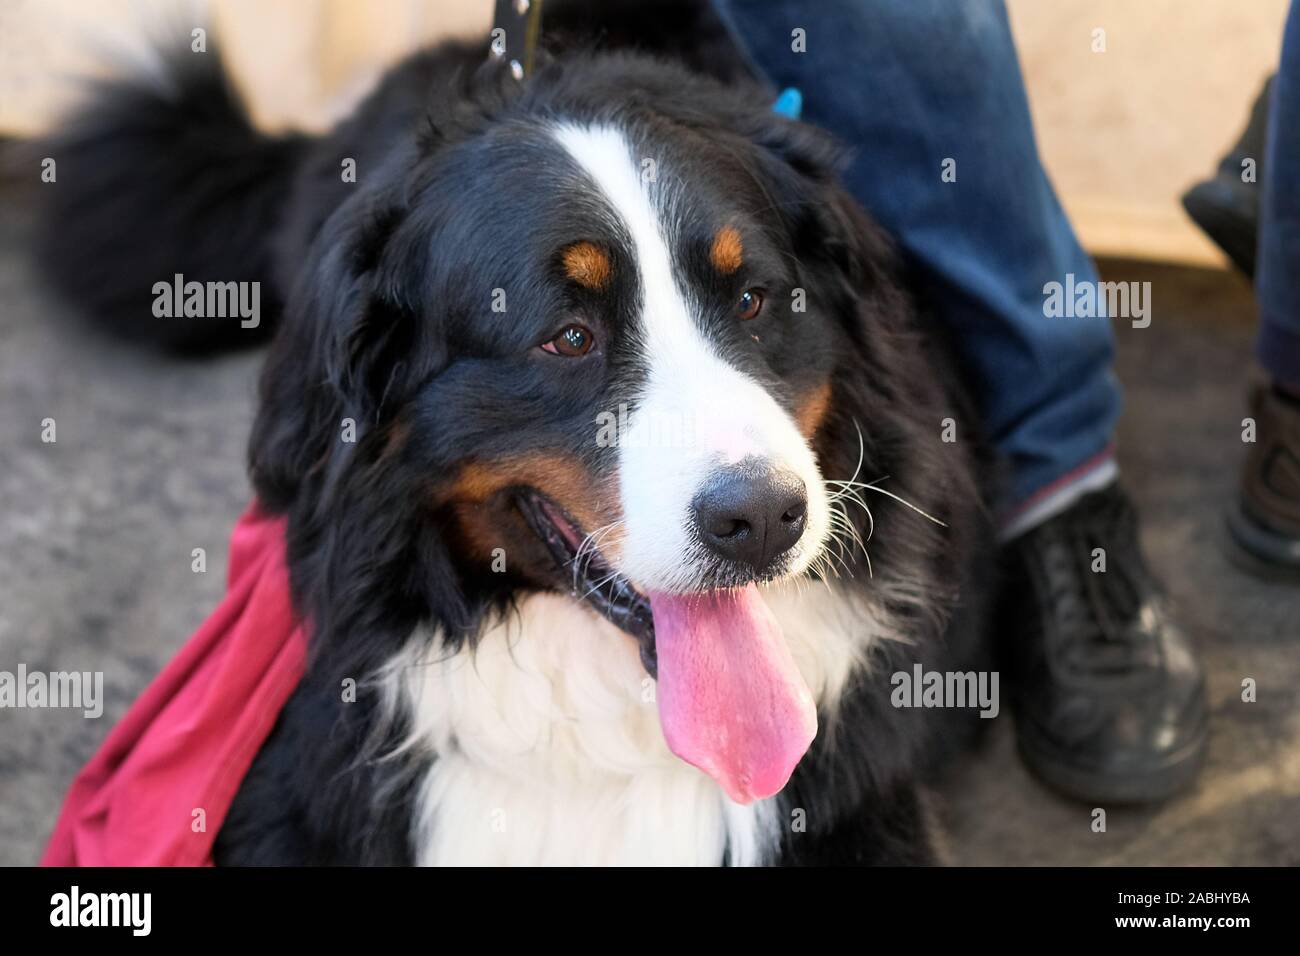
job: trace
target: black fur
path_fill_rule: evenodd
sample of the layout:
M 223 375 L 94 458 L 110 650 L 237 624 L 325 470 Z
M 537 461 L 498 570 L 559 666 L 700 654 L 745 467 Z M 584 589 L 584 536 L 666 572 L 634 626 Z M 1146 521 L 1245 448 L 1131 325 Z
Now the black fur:
M 404 728 L 382 721 L 373 694 L 340 707 L 340 680 L 367 682 L 421 624 L 438 630 L 452 649 L 528 591 L 564 586 L 505 494 L 468 510 L 439 492 L 461 464 L 531 448 L 565 450 L 597 478 L 608 478 L 610 462 L 572 439 L 573 427 L 637 373 L 618 330 L 629 314 L 602 320 L 610 379 L 597 381 L 583 363 L 544 364 L 525 351 L 560 306 L 582 312 L 582 300 L 564 301 L 535 252 L 573 234 L 580 212 L 572 197 L 533 188 L 565 177 L 559 155 L 539 147 L 538 124 L 551 119 L 619 119 L 721 199 L 753 191 L 754 224 L 770 241 L 753 254 L 778 283 L 817 291 L 799 328 L 768 318 L 758 346 L 719 310 L 708 330 L 730 357 L 788 402 L 819 382 L 832 383 L 833 403 L 814 443 L 824 475 L 847 478 L 855 472 L 861 427 L 864 478 L 883 475 L 947 524 L 939 528 L 886 498 L 873 502 L 872 572 L 853 558 L 853 583 L 890 608 L 911 642 L 882 644 L 779 798 L 786 810 L 805 812 L 808 830 L 787 832 L 780 859 L 788 863 L 927 863 L 935 860 L 917 786 L 969 724 L 968 716 L 890 707 L 888 675 L 920 660 L 929 671 L 982 668 L 987 522 L 982 509 L 978 445 L 940 443 L 941 420 L 955 417 L 963 437 L 977 434 L 957 373 L 938 335 L 910 308 L 886 239 L 836 183 L 837 148 L 818 131 L 770 114 L 769 99 L 712 23 L 695 34 L 642 29 L 612 11 L 593 24 L 586 4 L 577 15 L 556 4 L 555 43 L 538 74 L 520 88 L 474 44 L 446 45 L 398 65 L 348 121 L 326 137 L 269 139 L 251 130 L 209 55 L 176 72 L 179 95 L 161 99 L 127 83 L 112 87 L 55 142 L 61 183 L 46 214 L 40 253 L 57 285 L 127 332 L 187 350 L 247 341 L 245 329 L 152 319 L 147 291 L 160 278 L 259 279 L 266 300 L 284 301 L 283 327 L 268 358 L 249 454 L 255 488 L 266 508 L 289 516 L 289 561 L 296 604 L 313 626 L 311 668 L 254 764 L 219 835 L 219 863 L 408 864 L 412 792 L 427 763 L 386 755 Z M 476 522 L 486 522 L 522 555 L 507 574 L 491 574 L 477 555 Z M 483 322 L 485 295 L 508 275 L 515 306 L 508 327 Z M 682 64 L 607 48 L 631 39 L 661 55 L 680 42 Z M 357 160 L 359 183 L 341 182 L 340 158 Z M 732 291 L 701 280 L 701 294 L 725 302 Z M 356 443 L 337 440 L 344 419 L 357 423 Z M 123 222 L 149 241 L 122 244 Z

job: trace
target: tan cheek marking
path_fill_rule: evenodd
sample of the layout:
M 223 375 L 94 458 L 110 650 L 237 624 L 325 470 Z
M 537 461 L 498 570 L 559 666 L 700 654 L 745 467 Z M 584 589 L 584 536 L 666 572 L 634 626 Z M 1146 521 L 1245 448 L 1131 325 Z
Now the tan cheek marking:
M 576 461 L 562 456 L 535 453 L 487 462 L 471 462 L 463 467 L 449 485 L 442 487 L 436 495 L 437 503 L 452 503 L 461 507 L 481 504 L 497 492 L 513 485 L 525 485 L 536 488 L 556 502 L 581 525 L 584 533 L 591 533 L 620 517 L 621 510 L 616 489 L 598 481 L 589 471 Z M 609 558 L 616 559 L 622 543 L 621 526 L 616 531 L 601 537 L 600 550 Z
M 820 427 L 830 409 L 831 395 L 831 387 L 828 382 L 812 390 L 807 396 L 796 404 L 796 421 L 802 436 L 810 440 Z
M 722 274 L 730 274 L 736 272 L 742 264 L 743 252 L 743 244 L 739 233 L 733 226 L 724 226 L 715 235 L 710 251 L 710 259 L 714 267 Z
M 565 273 L 572 280 L 587 289 L 598 290 L 607 285 L 612 275 L 612 271 L 608 257 L 604 251 L 591 242 L 582 241 L 574 244 L 566 248 L 562 255 Z

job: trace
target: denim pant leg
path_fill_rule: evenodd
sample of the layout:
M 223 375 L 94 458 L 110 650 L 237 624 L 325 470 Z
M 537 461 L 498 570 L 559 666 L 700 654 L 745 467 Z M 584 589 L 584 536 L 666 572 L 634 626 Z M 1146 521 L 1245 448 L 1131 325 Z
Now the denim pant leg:
M 1293 389 L 1300 389 L 1300 3 L 1293 2 L 1285 29 L 1282 53 L 1270 107 L 1268 139 L 1263 167 L 1263 184 L 1256 292 L 1261 316 L 1256 352 L 1260 362 L 1275 379 Z
M 1018 61 L 1003 0 L 715 0 L 718 9 L 752 61 L 779 88 L 796 87 L 803 93 L 804 119 L 829 130 L 854 154 L 843 179 L 852 193 L 894 236 L 975 373 L 986 428 L 1012 469 L 1006 512 L 1043 497 L 1100 461 L 1106 463 L 1122 399 L 1112 370 L 1113 332 L 1105 318 L 1045 318 L 1045 284 L 1096 281 L 1095 268 L 1077 241 L 1041 165 Z M 796 52 L 792 31 L 802 29 L 806 52 Z M 948 183 L 942 174 L 948 161 L 957 181 Z

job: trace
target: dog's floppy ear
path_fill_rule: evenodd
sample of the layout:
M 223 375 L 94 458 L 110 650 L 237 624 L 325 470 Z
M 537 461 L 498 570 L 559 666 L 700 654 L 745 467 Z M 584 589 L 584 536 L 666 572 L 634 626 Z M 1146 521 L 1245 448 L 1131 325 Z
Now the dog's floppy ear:
M 329 648 L 330 680 L 371 671 L 399 647 L 423 615 L 447 633 L 463 633 L 477 607 L 465 602 L 449 543 L 426 511 L 422 488 L 429 475 L 421 469 L 404 467 L 410 447 L 402 414 L 413 396 L 446 366 L 445 324 L 423 290 L 430 250 L 427 227 L 403 205 L 375 201 L 361 205 L 359 193 L 326 222 L 297 283 L 261 380 L 261 402 L 250 443 L 251 476 L 260 501 L 268 510 L 289 515 L 288 550 L 297 607 L 312 622 L 312 649 Z
M 773 197 L 773 206 L 780 212 L 801 259 L 817 267 L 819 280 L 830 285 L 822 291 L 856 307 L 841 314 L 865 310 L 883 318 L 905 314 L 908 308 L 899 291 L 897 254 L 885 233 L 845 190 L 838 177 L 848 163 L 848 151 L 829 135 L 814 127 L 773 114 L 757 116 L 751 113 L 741 121 L 743 134 L 761 148 L 761 177 Z
M 387 276 L 381 257 L 404 220 L 402 208 L 360 196 L 357 202 L 346 203 L 322 228 L 288 302 L 285 323 L 273 345 L 261 378 L 260 405 L 250 441 L 250 466 L 255 489 L 265 505 L 273 510 L 286 510 L 309 479 L 318 479 L 317 496 L 325 505 L 332 480 L 345 463 L 381 439 L 386 415 L 399 403 L 413 376 L 427 376 L 438 351 L 423 343 L 415 306 L 404 299 L 404 287 Z M 400 264 L 386 271 L 401 273 Z M 420 355 L 420 368 L 410 360 Z

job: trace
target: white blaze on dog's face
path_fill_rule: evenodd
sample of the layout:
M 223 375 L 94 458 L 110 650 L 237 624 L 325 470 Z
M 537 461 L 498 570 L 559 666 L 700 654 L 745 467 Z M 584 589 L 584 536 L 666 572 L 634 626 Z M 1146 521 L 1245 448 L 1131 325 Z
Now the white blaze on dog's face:
M 722 342 L 735 354 L 753 337 L 737 332 L 762 291 L 744 290 L 735 317 L 714 305 L 707 316 L 699 290 L 722 287 L 697 270 L 693 281 L 686 279 L 685 215 L 702 205 L 721 206 L 717 198 L 687 194 L 691 186 L 656 163 L 645 177 L 624 135 L 610 126 L 567 126 L 555 131 L 559 141 L 594 184 L 602 208 L 624 238 L 640 296 L 633 325 L 634 381 L 627 432 L 618 436 L 618 470 L 623 526 L 615 565 L 649 599 L 653 620 L 661 729 L 671 750 L 715 779 L 735 802 L 748 803 L 780 791 L 817 733 L 816 707 L 774 616 L 764 602 L 755 583 L 802 573 L 816 560 L 829 532 L 829 506 L 815 458 L 793 418 L 758 381 L 724 356 Z M 739 279 L 745 237 L 735 226 L 717 225 L 709 257 L 715 272 Z M 658 440 L 673 421 L 683 426 L 677 442 Z
M 684 185 L 658 164 L 648 177 L 623 131 L 613 127 L 565 125 L 555 129 L 556 138 L 591 180 L 630 243 L 641 295 L 637 345 L 644 371 L 617 439 L 623 525 L 618 548 L 618 569 L 644 592 L 684 594 L 801 574 L 822 554 L 830 531 L 830 509 L 816 458 L 791 414 L 752 376 L 728 361 L 704 330 L 697 298 L 674 264 L 674 245 L 679 238 L 674 212 L 684 200 Z

